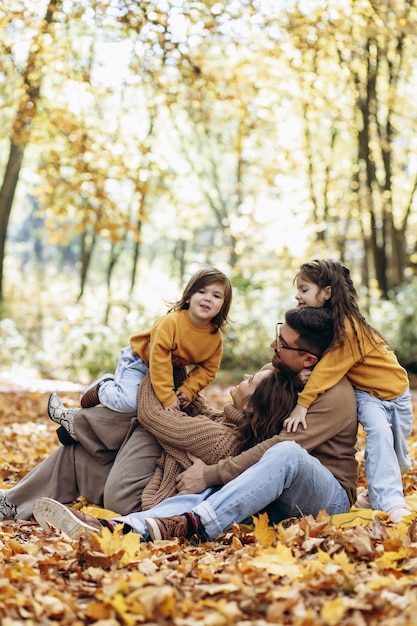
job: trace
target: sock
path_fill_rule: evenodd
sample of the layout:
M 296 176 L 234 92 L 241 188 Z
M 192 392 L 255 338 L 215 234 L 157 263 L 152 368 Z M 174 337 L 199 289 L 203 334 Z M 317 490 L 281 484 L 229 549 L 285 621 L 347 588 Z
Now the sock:
M 186 516 L 188 529 L 187 530 L 187 538 L 194 536 L 192 535 L 197 535 L 208 542 L 208 538 L 204 526 L 201 522 L 200 517 L 196 514 L 192 512 L 187 512 L 183 515 Z
M 74 445 L 76 442 L 75 438 L 72 437 L 64 427 L 65 426 L 61 426 L 57 429 L 56 433 L 59 440 L 63 445 Z
M 103 527 L 107 528 L 113 533 L 117 525 L 120 525 L 120 522 L 115 521 L 110 519 L 106 519 L 98 518 L 98 520 Z M 125 523 L 123 523 L 123 527 L 122 532 L 123 535 L 127 534 L 133 531 L 133 529 L 129 524 Z

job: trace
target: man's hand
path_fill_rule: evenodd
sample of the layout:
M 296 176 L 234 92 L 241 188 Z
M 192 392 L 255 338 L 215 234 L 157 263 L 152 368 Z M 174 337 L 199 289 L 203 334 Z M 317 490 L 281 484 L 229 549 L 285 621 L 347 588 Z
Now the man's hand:
M 284 419 L 283 427 L 286 428 L 287 432 L 295 432 L 300 422 L 305 430 L 307 428 L 306 419 L 307 409 L 301 405 L 297 404 L 293 411 L 291 413 L 289 417 L 285 421 Z
M 207 486 L 203 478 L 203 474 L 206 464 L 200 459 L 187 452 L 188 456 L 193 463 L 189 468 L 177 476 L 177 487 L 179 494 L 193 494 L 202 492 Z

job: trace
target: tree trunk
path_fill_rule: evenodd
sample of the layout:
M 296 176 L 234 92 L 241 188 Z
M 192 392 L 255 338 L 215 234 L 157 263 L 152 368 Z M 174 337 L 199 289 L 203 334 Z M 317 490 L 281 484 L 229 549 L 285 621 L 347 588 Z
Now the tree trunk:
M 87 277 L 88 271 L 97 239 L 94 229 L 90 235 L 87 230 L 83 230 L 81 234 L 81 258 L 80 281 L 80 291 L 77 300 L 79 302 L 84 294 L 84 290 Z
M 4 296 L 4 266 L 7 232 L 10 217 L 25 150 L 30 138 L 33 120 L 36 116 L 40 93 L 42 70 L 41 66 L 42 62 L 40 52 L 43 48 L 44 36 L 54 19 L 55 11 L 61 0 L 50 0 L 48 7 L 37 34 L 32 41 L 25 71 L 23 75 L 23 83 L 25 94 L 20 103 L 13 123 L 8 160 L 2 185 L 0 191 L 0 303 Z

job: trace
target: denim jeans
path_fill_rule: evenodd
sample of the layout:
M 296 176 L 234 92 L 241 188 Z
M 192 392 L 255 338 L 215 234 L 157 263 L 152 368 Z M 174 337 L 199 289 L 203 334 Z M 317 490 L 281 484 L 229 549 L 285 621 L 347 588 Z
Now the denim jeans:
M 137 512 L 115 518 L 114 521 L 129 524 L 134 531 L 140 534 L 146 541 L 151 539 L 146 527 L 145 520 L 152 517 L 168 517 L 176 515 L 180 515 L 191 510 L 198 504 L 210 496 L 213 492 L 213 488 L 209 488 L 198 494 L 191 494 L 179 495 L 168 498 L 152 508 L 145 511 Z
M 146 375 L 148 368 L 139 356 L 133 355 L 130 346 L 125 346 L 121 351 L 114 379 L 102 383 L 99 389 L 99 398 L 101 403 L 108 408 L 121 413 L 128 413 L 137 410 L 137 398 L 138 386 Z
M 199 516 L 210 539 L 214 539 L 222 532 L 230 528 L 233 522 L 239 523 L 251 516 L 263 511 L 268 513 L 271 521 L 276 523 L 289 517 L 307 515 L 316 515 L 322 508 L 330 514 L 346 513 L 350 508 L 350 503 L 346 492 L 331 472 L 297 443 L 291 441 L 279 443 L 269 449 L 257 463 L 218 490 L 210 490 L 197 494 L 172 497 L 147 511 L 132 514 L 117 519 L 129 524 L 146 539 L 148 535 L 144 526 L 144 519 L 151 517 L 167 517 L 183 513 L 191 510 Z
M 398 506 L 405 506 L 401 475 L 410 469 L 411 462 L 409 457 L 407 439 L 411 433 L 413 418 L 411 395 L 409 390 L 397 398 L 389 401 L 384 401 L 356 389 L 355 393 L 357 402 L 358 419 L 366 434 L 365 461 L 365 469 L 370 500 L 372 508 L 388 512 L 392 508 Z

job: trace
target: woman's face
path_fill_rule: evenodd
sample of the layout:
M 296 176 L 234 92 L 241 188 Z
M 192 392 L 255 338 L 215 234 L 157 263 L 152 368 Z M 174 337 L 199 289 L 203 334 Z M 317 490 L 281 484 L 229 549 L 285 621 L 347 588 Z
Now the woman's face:
M 253 375 L 245 374 L 241 383 L 231 389 L 230 392 L 233 404 L 237 409 L 242 410 L 246 408 L 247 402 L 251 398 L 261 381 L 268 376 L 271 376 L 272 371 L 267 369 L 258 372 Z

